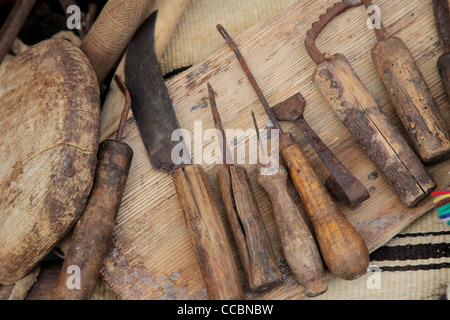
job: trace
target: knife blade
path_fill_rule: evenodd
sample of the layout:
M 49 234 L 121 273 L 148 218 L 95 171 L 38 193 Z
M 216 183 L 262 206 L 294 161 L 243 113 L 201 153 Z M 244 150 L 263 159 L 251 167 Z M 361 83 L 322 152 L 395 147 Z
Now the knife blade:
M 243 299 L 244 296 L 228 239 L 217 208 L 205 173 L 200 165 L 192 165 L 188 156 L 184 156 L 184 161 L 180 164 L 173 163 L 172 150 L 178 142 L 171 141 L 172 132 L 180 128 L 156 55 L 154 31 L 158 13 L 154 11 L 136 32 L 129 45 L 125 67 L 125 77 L 133 102 L 132 110 L 150 161 L 155 170 L 171 174 L 190 238 L 194 248 L 209 298 L 213 300 L 232 300 Z

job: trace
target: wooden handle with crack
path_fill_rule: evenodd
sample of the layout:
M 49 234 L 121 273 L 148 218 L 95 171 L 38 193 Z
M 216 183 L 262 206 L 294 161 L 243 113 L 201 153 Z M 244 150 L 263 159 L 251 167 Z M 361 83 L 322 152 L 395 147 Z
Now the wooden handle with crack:
M 197 165 L 189 165 L 178 169 L 173 174 L 173 179 L 180 205 L 182 209 L 188 232 L 197 257 L 197 259 L 206 288 L 210 300 L 238 300 L 245 299 L 230 246 L 220 215 L 213 198 L 212 192 L 208 183 L 206 175 L 201 166 Z

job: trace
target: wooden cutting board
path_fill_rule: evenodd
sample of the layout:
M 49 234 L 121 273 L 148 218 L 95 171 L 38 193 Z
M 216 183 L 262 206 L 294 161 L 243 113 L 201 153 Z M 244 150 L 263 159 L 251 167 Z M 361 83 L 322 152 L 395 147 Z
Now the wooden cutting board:
M 224 26 L 234 38 L 271 106 L 301 91 L 307 102 L 305 117 L 312 127 L 343 163 L 370 190 L 371 198 L 358 209 L 353 211 L 340 204 L 340 208 L 361 234 L 371 252 L 384 244 L 421 215 L 432 212 L 433 206 L 430 198 L 415 208 L 406 208 L 397 198 L 391 188 L 376 170 L 365 154 L 333 112 L 311 80 L 315 65 L 304 49 L 305 32 L 335 0 L 314 1 L 301 0 L 239 36 L 233 33 L 233 26 Z M 107 284 L 123 299 L 206 299 L 206 293 L 170 176 L 153 170 L 148 159 L 134 119 L 130 118 L 125 134 L 125 141 L 131 145 L 135 153 L 112 244 L 102 272 Z M 228 129 L 252 130 L 251 111 L 255 112 L 259 127 L 264 128 L 269 120 L 230 48 L 224 44 L 205 60 L 166 82 L 181 126 L 190 132 L 196 148 L 203 150 L 215 140 L 202 143 L 194 138 L 194 121 L 200 121 L 204 130 L 214 128 L 208 102 L 206 82 L 210 82 L 217 95 L 217 103 L 224 125 Z M 448 123 L 450 119 L 449 101 L 445 95 L 436 67 L 437 57 L 442 54 L 434 24 L 431 1 L 409 0 L 380 0 L 375 3 L 381 7 L 382 19 L 390 34 L 398 36 L 406 42 L 417 61 Z M 376 43 L 375 33 L 366 27 L 367 14 L 362 6 L 350 10 L 332 22 L 319 37 L 318 48 L 329 53 L 343 53 L 394 124 L 404 132 L 371 60 L 370 50 Z M 256 165 L 246 165 L 271 240 L 285 276 L 284 284 L 268 292 L 257 294 L 247 293 L 247 299 L 295 299 L 303 296 L 304 290 L 295 281 L 286 264 L 282 253 L 271 206 L 266 193 L 256 182 Z M 203 163 L 211 184 L 217 204 L 228 232 L 243 283 L 245 279 L 221 201 L 216 175 L 219 165 Z M 326 180 L 327 172 L 298 129 L 289 123 L 282 123 L 283 128 L 295 135 L 322 181 Z M 450 161 L 428 167 L 440 190 L 448 186 Z M 290 182 L 289 189 L 302 212 L 306 216 L 295 190 Z M 238 145 L 247 141 L 240 135 L 234 142 Z M 211 162 L 217 158 L 212 156 L 204 157 Z
M 92 185 L 98 149 L 100 116 L 100 97 L 97 79 L 87 58 L 78 48 L 67 41 L 51 39 L 37 44 L 1 65 L 0 70 L 0 260 L 0 283 L 13 283 L 31 271 L 65 234 L 81 215 Z

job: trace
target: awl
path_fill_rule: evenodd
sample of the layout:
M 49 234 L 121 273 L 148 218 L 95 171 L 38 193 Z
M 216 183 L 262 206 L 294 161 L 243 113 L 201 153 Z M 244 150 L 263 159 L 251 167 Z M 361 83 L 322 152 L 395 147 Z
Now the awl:
M 154 39 L 154 33 L 157 14 L 155 11 L 140 27 L 135 34 L 129 45 L 125 68 L 125 78 L 133 101 L 132 110 L 151 163 L 154 169 L 172 175 L 176 191 L 191 241 L 194 247 L 209 299 L 214 300 L 220 300 L 225 299 L 234 300 L 243 298 L 243 293 L 229 243 L 205 173 L 200 165 L 191 165 L 189 155 L 183 155 L 181 163 L 174 163 L 172 156 L 172 150 L 178 142 L 173 142 L 170 137 L 179 127 L 171 99 L 167 90 L 155 52 Z
M 441 45 L 445 53 L 438 59 L 438 69 L 440 73 L 445 89 L 449 98 L 450 98 L 450 14 L 448 0 L 433 0 L 434 16 L 435 14 L 436 25 Z

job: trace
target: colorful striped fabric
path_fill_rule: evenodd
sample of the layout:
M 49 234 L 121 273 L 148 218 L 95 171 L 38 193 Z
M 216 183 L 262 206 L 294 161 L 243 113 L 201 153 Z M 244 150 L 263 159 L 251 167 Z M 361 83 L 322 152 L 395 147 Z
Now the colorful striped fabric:
M 433 202 L 435 205 L 436 210 L 438 214 L 438 217 L 445 223 L 450 226 L 450 190 L 445 190 L 443 191 L 438 191 L 431 193 L 433 194 L 431 195 L 436 197 Z

